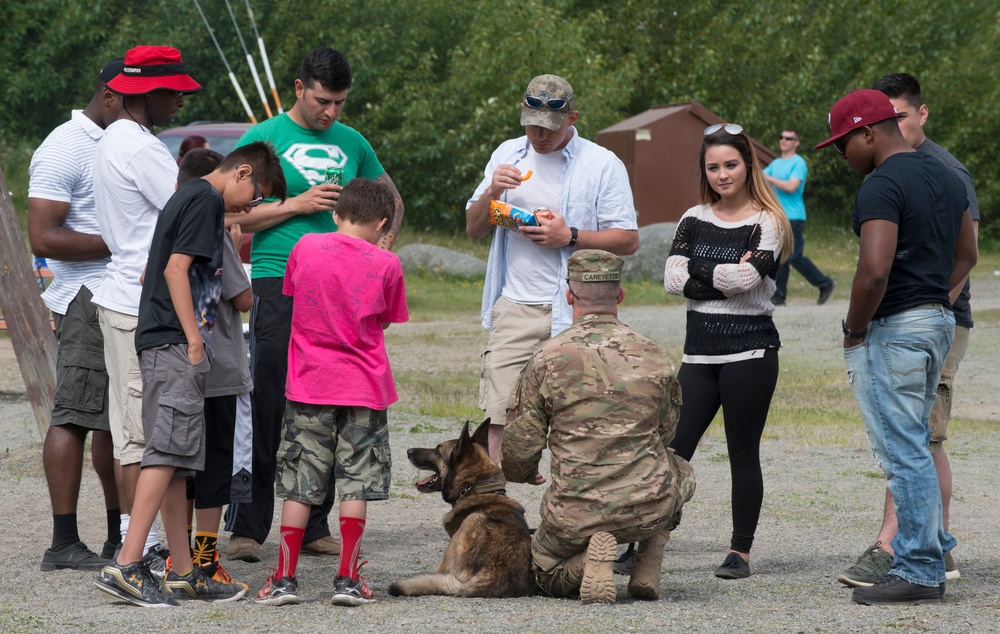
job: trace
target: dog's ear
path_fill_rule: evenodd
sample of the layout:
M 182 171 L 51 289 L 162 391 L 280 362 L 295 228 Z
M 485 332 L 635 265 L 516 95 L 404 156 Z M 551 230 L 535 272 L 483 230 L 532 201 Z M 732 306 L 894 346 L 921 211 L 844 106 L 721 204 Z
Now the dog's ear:
M 469 421 L 467 420 L 464 425 L 461 433 L 451 454 L 450 459 L 453 465 L 464 452 L 471 450 L 472 439 L 469 433 Z
M 477 428 L 472 437 L 473 442 L 479 445 L 488 451 L 489 451 L 489 440 L 490 418 L 486 418 Z

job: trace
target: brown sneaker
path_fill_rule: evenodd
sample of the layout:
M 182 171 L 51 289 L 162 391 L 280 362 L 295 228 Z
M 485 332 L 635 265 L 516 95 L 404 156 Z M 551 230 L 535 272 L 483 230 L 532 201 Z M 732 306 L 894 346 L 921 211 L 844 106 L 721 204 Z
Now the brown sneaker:
M 249 537 L 238 536 L 234 534 L 230 536 L 227 555 L 227 559 L 232 560 L 241 560 L 249 562 L 259 562 L 261 545 L 253 539 Z
M 598 532 L 591 536 L 587 551 L 583 577 L 580 588 L 580 596 L 582 604 L 601 603 L 613 604 L 616 599 L 616 591 L 613 568 L 617 549 L 617 543 L 614 537 L 608 532 Z
M 340 539 L 332 535 L 329 535 L 302 545 L 301 551 L 304 552 L 317 555 L 339 556 L 340 552 Z
M 628 596 L 646 600 L 658 600 L 660 596 L 660 575 L 665 545 L 667 544 L 670 535 L 665 532 L 660 532 L 639 543 L 636 550 L 633 566 L 627 588 Z

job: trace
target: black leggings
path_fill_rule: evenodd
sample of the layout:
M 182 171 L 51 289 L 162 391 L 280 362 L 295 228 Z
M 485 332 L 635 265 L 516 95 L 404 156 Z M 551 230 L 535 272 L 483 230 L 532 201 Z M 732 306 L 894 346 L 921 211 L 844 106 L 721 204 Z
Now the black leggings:
M 762 358 L 722 364 L 682 364 L 678 376 L 681 385 L 683 402 L 676 434 L 671 446 L 682 457 L 690 461 L 700 440 L 721 406 L 723 411 L 726 438 L 731 470 L 732 488 L 733 531 L 730 549 L 749 554 L 757 527 L 763 496 L 763 483 L 759 452 L 760 442 L 778 375 L 778 355 L 776 349 L 768 349 Z

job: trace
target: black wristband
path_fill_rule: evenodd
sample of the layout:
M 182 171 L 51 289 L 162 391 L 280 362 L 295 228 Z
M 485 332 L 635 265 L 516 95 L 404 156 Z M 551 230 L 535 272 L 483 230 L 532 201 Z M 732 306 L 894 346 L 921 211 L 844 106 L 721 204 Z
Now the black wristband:
M 850 330 L 846 323 L 846 319 L 842 321 L 842 329 L 845 336 L 849 338 L 858 339 L 863 339 L 865 334 L 864 330 L 860 332 L 854 332 Z
M 570 226 L 571 237 L 567 247 L 574 247 L 578 240 L 578 228 Z

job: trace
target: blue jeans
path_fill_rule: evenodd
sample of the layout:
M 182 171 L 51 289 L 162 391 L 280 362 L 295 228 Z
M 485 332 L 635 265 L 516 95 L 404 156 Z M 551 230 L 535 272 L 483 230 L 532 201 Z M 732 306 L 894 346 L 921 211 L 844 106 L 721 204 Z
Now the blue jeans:
M 874 320 L 868 324 L 864 343 L 844 350 L 848 378 L 862 414 L 873 451 L 884 471 L 888 486 L 894 498 L 899 529 L 891 544 L 896 554 L 890 572 L 914 584 L 935 587 L 945 580 L 944 554 L 953 548 L 956 542 L 943 528 L 941 495 L 929 446 L 929 418 L 944 360 L 953 340 L 955 319 L 950 309 L 936 305 L 907 310 L 891 316 Z
M 811 260 L 804 255 L 805 240 L 804 235 L 805 220 L 790 220 L 794 241 L 793 252 L 776 273 L 776 289 L 775 296 L 785 300 L 787 292 L 787 285 L 790 274 L 790 267 L 794 267 L 813 286 L 821 289 L 825 289 L 833 284 L 833 280 L 821 272 Z

